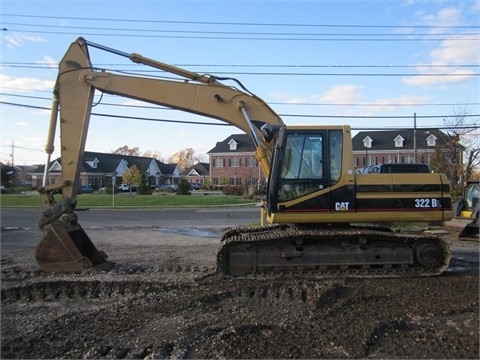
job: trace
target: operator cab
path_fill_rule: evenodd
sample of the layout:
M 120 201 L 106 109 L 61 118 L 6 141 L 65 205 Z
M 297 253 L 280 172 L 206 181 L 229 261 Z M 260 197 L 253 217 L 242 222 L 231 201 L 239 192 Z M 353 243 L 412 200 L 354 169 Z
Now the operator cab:
M 272 205 L 271 209 L 276 208 L 278 203 L 294 200 L 311 193 L 331 187 L 339 181 L 342 175 L 342 161 L 343 133 L 341 129 L 332 130 L 315 128 L 293 129 L 284 128 L 279 131 L 276 141 L 273 158 L 271 177 L 269 181 L 269 201 Z

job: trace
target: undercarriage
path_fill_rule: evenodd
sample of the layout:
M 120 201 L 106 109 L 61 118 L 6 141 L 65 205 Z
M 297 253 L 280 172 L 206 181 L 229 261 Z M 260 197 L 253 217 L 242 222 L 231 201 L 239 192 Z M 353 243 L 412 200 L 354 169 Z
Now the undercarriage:
M 217 255 L 217 266 L 219 272 L 232 277 L 280 277 L 286 275 L 298 275 L 312 277 L 344 276 L 375 277 L 434 276 L 440 274 L 447 269 L 451 258 L 451 253 L 447 244 L 436 236 L 421 234 L 407 234 L 390 231 L 384 228 L 357 227 L 353 226 L 332 228 L 304 227 L 300 228 L 285 224 L 278 224 L 258 227 L 235 227 L 227 230 L 222 239 L 222 245 Z

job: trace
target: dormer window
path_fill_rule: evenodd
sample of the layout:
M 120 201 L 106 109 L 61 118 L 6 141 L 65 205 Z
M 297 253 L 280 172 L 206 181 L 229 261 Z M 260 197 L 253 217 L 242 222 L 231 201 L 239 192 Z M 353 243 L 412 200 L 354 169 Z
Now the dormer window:
M 49 171 L 61 171 L 62 169 L 61 164 L 57 161 L 55 161 L 50 168 Z
M 99 162 L 99 161 L 96 157 L 94 160 L 90 160 L 84 161 L 92 168 L 97 168 L 97 166 Z
M 365 148 L 371 148 L 372 146 L 372 144 L 373 140 L 368 136 L 363 139 L 363 143 Z
M 394 139 L 395 147 L 403 147 L 404 141 L 405 139 L 401 136 L 399 135 Z
M 434 147 L 436 146 L 436 143 L 437 137 L 436 137 L 432 134 L 430 134 L 427 138 L 426 140 L 427 144 L 427 146 Z
M 231 150 L 233 150 L 231 151 L 237 150 L 238 144 L 234 139 L 232 139 L 228 142 L 230 149 Z

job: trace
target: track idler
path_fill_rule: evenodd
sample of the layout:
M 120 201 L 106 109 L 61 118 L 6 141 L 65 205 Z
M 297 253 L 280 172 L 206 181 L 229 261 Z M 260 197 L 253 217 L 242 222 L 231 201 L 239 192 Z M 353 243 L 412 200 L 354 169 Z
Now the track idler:
M 45 210 L 39 222 L 39 225 L 43 232 L 43 238 L 38 245 L 36 249 L 36 259 L 37 263 L 42 270 L 46 272 L 80 272 L 105 262 L 108 256 L 103 252 L 98 250 L 78 222 L 77 216 L 73 211 L 74 206 L 67 200 L 65 200 L 49 209 Z

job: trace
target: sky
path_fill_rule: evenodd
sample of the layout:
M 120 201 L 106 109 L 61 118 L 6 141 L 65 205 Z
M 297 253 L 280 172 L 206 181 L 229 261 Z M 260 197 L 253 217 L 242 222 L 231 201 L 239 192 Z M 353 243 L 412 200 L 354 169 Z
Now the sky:
M 70 44 L 81 36 L 92 42 L 127 53 L 135 53 L 196 72 L 238 79 L 250 91 L 263 99 L 279 114 L 287 125 L 350 125 L 353 130 L 428 127 L 442 128 L 457 115 L 466 115 L 467 124 L 479 123 L 480 105 L 480 0 L 404 0 L 338 1 L 213 0 L 195 1 L 169 0 L 107 0 L 59 1 L 1 0 L 0 5 L 0 118 L 0 162 L 17 165 L 45 164 L 45 149 L 52 95 L 58 64 Z M 141 154 L 156 153 L 164 162 L 175 152 L 192 147 L 199 156 L 205 155 L 219 141 L 242 131 L 217 121 L 114 96 L 97 94 L 89 129 L 85 151 L 110 152 L 122 146 L 138 147 Z M 91 50 L 92 65 L 111 71 L 127 71 L 142 77 L 149 70 L 114 54 Z M 56 138 L 53 159 L 59 156 L 60 140 Z M 164 120 L 211 123 L 212 125 L 168 122 Z M 117 116 L 137 117 L 142 119 L 122 119 Z

